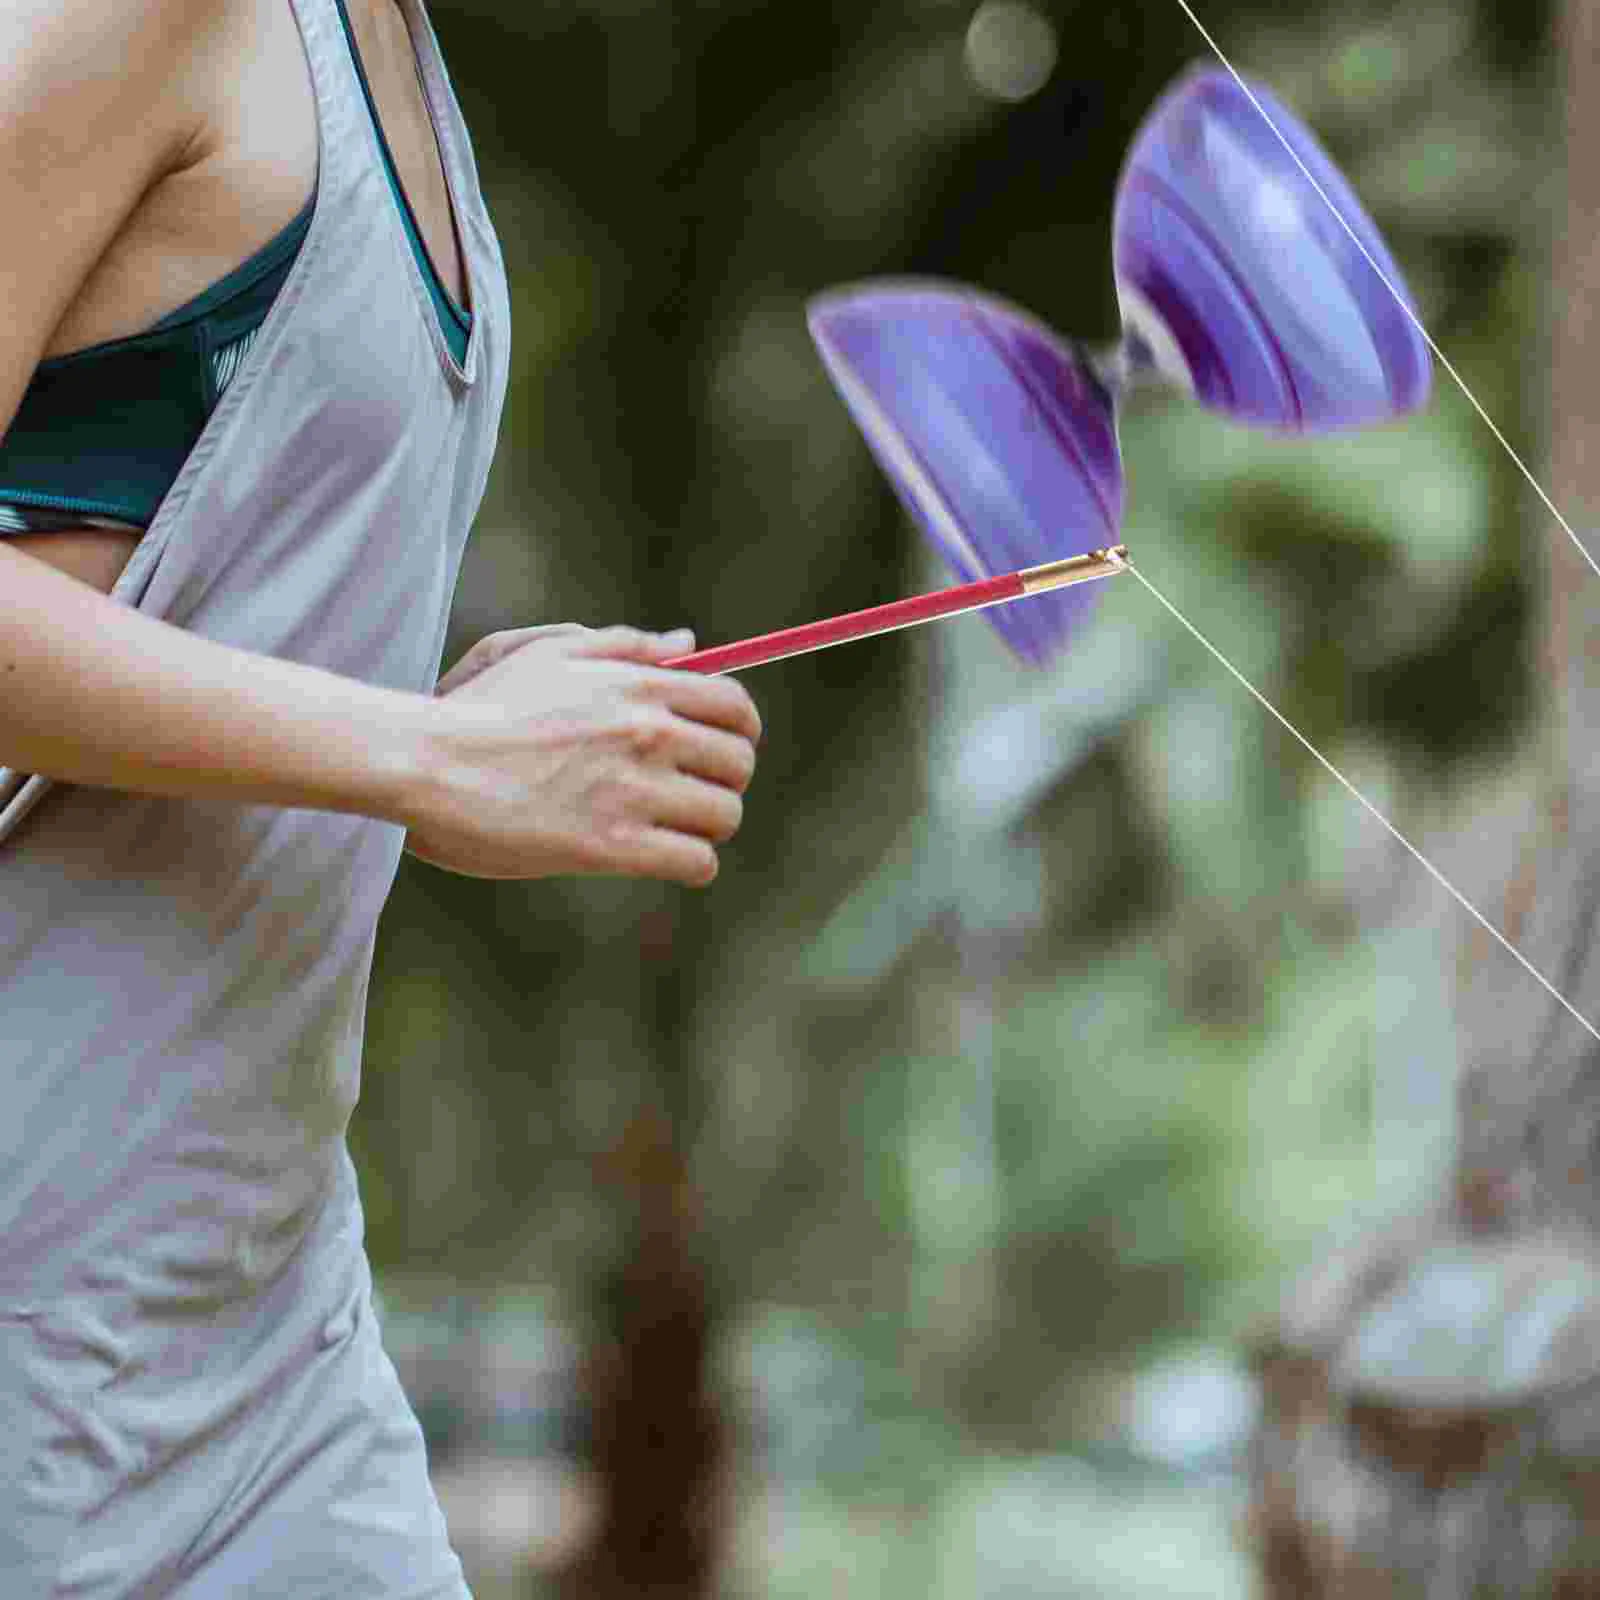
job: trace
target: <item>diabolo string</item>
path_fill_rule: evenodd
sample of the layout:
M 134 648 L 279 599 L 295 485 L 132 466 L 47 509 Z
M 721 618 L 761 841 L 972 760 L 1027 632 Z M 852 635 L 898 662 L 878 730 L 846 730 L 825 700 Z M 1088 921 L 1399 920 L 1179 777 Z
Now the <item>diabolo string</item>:
M 1600 1044 L 1600 1031 L 1386 815 L 1311 742 L 1133 562 L 1124 560 L 1123 566 L 1286 731 L 1326 770 L 1531 977 Z M 1310 171 L 1186 0 L 1175 0 L 1211 50 L 1255 108 L 1431 350 L 1592 571 L 1599 578 L 1600 566 L 1405 299 L 1374 259 L 1353 228 Z

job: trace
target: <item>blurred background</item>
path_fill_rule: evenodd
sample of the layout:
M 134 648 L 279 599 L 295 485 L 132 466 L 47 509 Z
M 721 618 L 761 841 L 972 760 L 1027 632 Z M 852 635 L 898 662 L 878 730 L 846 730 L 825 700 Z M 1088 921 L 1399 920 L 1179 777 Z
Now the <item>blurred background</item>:
M 1423 1213 L 1459 1172 L 1460 993 L 1475 969 L 1463 914 L 1136 585 L 1120 581 L 1058 667 L 1020 668 L 977 616 L 762 668 L 747 675 L 768 732 L 744 827 L 708 892 L 603 880 L 489 885 L 406 863 L 381 929 L 356 1147 L 387 1341 L 426 1427 L 437 1486 L 480 1600 L 545 1596 L 1240 1597 L 1259 1592 L 1249 1458 L 1263 1419 L 1256 1350 L 1296 1277 L 1336 1248 Z M 518 325 L 505 433 L 458 600 L 451 656 L 487 631 L 541 620 L 693 627 L 708 645 L 941 584 L 822 370 L 803 322 L 806 297 L 849 279 L 911 272 L 970 281 L 1095 344 L 1117 335 L 1109 224 L 1119 161 L 1144 112 L 1206 45 L 1174 0 L 430 0 L 504 244 Z M 1550 519 L 1442 372 L 1427 414 L 1357 437 L 1267 440 L 1158 394 L 1123 415 L 1128 545 L 1158 585 L 1489 910 L 1551 813 Z M 1266 83 L 1317 131 L 1388 238 L 1431 332 L 1541 479 L 1550 463 L 1552 356 L 1572 333 L 1556 297 L 1570 57 L 1552 0 L 1205 0 L 1200 17 L 1242 71 Z M 1534 1016 L 1530 981 L 1517 979 L 1505 1015 Z

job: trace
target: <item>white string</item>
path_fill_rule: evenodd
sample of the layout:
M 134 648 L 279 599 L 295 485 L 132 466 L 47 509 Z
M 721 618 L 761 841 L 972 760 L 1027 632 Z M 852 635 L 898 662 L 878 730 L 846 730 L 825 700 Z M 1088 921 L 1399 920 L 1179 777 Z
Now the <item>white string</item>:
M 1462 908 L 1600 1044 L 1600 1032 L 1563 995 L 1392 822 L 1298 729 L 1132 562 L 1123 557 L 1121 565 L 1126 569 L 1371 816 L 1447 891 Z
M 1453 380 L 1593 573 L 1600 578 L 1600 566 L 1402 295 L 1376 261 L 1200 19 L 1187 0 L 1176 2 L 1357 248 L 1406 317 L 1418 330 L 1436 359 Z M 1274 718 L 1334 777 L 1339 784 L 1396 839 L 1478 924 L 1528 972 L 1552 998 L 1600 1043 L 1600 1033 L 1530 961 L 1324 756 L 1143 574 L 1124 562 L 1137 579 Z
M 1379 266 L 1341 212 L 1336 207 L 1247 84 L 1196 15 L 1187 0 L 1175 0 L 1277 138 L 1291 158 L 1342 227 L 1398 305 L 1425 340 L 1432 353 L 1460 389 L 1591 570 L 1599 578 L 1600 566 L 1441 349 L 1404 297 Z

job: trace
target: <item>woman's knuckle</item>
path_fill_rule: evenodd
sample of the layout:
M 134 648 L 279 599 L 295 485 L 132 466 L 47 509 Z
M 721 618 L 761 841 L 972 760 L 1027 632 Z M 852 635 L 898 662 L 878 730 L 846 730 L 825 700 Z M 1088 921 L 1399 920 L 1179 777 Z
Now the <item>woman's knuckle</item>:
M 634 707 L 627 721 L 627 742 L 633 753 L 640 758 L 649 759 L 661 753 L 672 732 L 672 721 L 656 707 L 647 704 Z
M 608 822 L 604 835 L 604 841 L 613 853 L 623 853 L 634 847 L 638 843 L 640 832 L 639 824 L 629 816 L 616 816 Z
M 626 857 L 637 840 L 637 826 L 626 816 L 619 814 L 605 814 L 592 819 L 589 826 L 583 831 L 581 849 L 591 871 L 606 871 L 614 869 L 618 862 Z
M 600 792 L 600 809 L 608 824 L 623 821 L 630 816 L 642 797 L 642 785 L 637 775 L 624 767 L 609 773 Z
M 610 867 L 616 854 L 604 828 L 584 832 L 574 839 L 569 849 L 570 856 L 577 871 L 587 873 L 604 871 Z

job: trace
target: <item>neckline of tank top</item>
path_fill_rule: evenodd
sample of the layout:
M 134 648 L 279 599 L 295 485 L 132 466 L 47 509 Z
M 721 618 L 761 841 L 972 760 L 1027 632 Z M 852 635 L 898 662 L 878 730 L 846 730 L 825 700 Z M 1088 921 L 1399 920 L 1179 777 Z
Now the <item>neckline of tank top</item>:
M 436 308 L 453 322 L 460 333 L 469 335 L 473 319 L 469 310 L 461 306 L 447 287 L 427 247 L 414 210 L 398 172 L 344 0 L 334 0 L 385 169 L 409 243 L 422 270 Z M 438 156 L 451 215 L 452 233 L 458 248 L 462 248 L 457 203 L 447 167 L 443 141 L 435 120 L 414 39 L 411 43 L 412 62 L 427 109 L 431 136 Z

